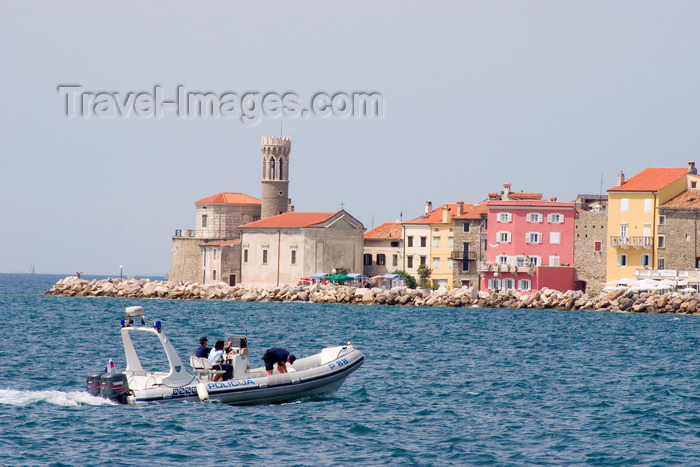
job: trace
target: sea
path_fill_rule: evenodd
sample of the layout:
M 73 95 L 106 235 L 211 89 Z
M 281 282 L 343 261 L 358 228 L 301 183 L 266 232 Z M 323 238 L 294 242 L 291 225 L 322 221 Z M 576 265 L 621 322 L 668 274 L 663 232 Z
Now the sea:
M 43 294 L 63 275 L 0 274 L 0 465 L 419 465 L 655 465 L 700 465 L 700 316 L 573 311 L 343 305 L 302 303 L 248 303 L 233 301 L 185 301 L 47 296 Z M 125 306 L 142 305 L 149 320 L 158 319 L 185 362 L 204 334 L 211 342 L 230 334 L 247 333 L 253 360 L 271 346 L 283 346 L 299 357 L 318 352 L 323 347 L 351 342 L 365 354 L 365 362 L 336 393 L 284 403 L 243 406 L 180 401 L 164 404 L 120 405 L 85 393 L 86 375 L 104 370 L 110 358 L 120 370 L 125 366 L 119 330 Z M 148 365 L 159 365 L 156 353 Z

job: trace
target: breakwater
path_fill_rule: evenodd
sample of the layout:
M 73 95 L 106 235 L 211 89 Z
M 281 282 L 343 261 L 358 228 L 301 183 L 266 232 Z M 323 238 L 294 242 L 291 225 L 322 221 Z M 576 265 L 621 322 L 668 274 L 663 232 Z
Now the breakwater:
M 534 293 L 526 294 L 510 290 L 495 292 L 479 291 L 471 287 L 432 290 L 397 287 L 387 290 L 328 284 L 316 284 L 305 286 L 282 286 L 266 288 L 256 288 L 240 285 L 230 286 L 224 283 L 204 284 L 186 282 L 178 283 L 145 279 L 113 280 L 87 280 L 72 276 L 60 280 L 45 294 L 68 296 L 98 296 L 132 298 L 151 298 L 205 300 L 228 300 L 270 302 L 303 302 L 375 305 L 434 306 L 465 307 L 474 306 L 488 308 L 583 310 L 694 314 L 700 314 L 700 295 L 675 292 L 616 290 L 590 296 L 580 291 L 563 292 L 551 289 L 543 289 Z

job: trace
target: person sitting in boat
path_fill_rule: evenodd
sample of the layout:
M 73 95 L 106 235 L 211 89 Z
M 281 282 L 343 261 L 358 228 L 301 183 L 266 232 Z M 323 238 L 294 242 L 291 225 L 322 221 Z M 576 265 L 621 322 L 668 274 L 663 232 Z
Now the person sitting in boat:
M 207 338 L 206 336 L 202 336 L 199 341 L 201 345 L 197 349 L 195 355 L 199 358 L 206 358 L 208 357 L 211 350 L 212 349 L 207 346 Z
M 233 365 L 224 363 L 224 350 L 225 348 L 223 340 L 218 340 L 215 345 L 214 349 L 211 350 L 208 357 L 208 360 L 211 364 L 213 368 L 225 371 L 224 380 L 228 380 L 233 378 Z M 219 381 L 222 375 L 218 374 L 214 376 L 214 381 Z M 229 341 L 228 347 L 230 347 L 230 343 Z
M 269 348 L 264 354 L 262 358 L 264 361 L 268 376 L 273 374 L 274 365 L 277 364 L 277 368 L 280 373 L 287 373 L 286 362 L 293 364 L 296 359 L 296 357 L 283 348 Z

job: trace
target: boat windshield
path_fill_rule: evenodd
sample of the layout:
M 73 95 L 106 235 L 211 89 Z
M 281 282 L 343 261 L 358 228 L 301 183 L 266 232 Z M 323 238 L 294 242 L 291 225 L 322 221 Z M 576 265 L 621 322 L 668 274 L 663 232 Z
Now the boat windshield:
M 169 372 L 169 364 L 166 353 L 164 351 L 162 345 L 157 336 L 151 333 L 137 332 L 131 332 L 130 335 L 135 349 L 141 363 L 143 369 L 148 372 Z

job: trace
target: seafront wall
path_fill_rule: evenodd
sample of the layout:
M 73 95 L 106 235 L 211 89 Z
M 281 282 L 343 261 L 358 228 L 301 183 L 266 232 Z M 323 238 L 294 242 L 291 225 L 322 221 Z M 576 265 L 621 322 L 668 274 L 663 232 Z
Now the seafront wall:
M 75 277 L 67 277 L 58 281 L 46 294 L 68 296 L 98 296 L 132 298 L 145 298 L 227 300 L 268 302 L 302 302 L 347 304 L 469 307 L 474 306 L 486 308 L 584 310 L 691 314 L 700 314 L 700 295 L 674 292 L 616 290 L 593 296 L 577 291 L 563 292 L 546 288 L 531 294 L 523 294 L 514 291 L 484 292 L 465 287 L 449 290 L 442 288 L 436 291 L 398 287 L 387 290 L 338 285 L 285 286 L 269 288 L 256 288 L 239 285 L 231 286 L 224 283 L 202 284 L 188 282 L 174 283 L 165 281 L 135 280 L 86 280 Z

